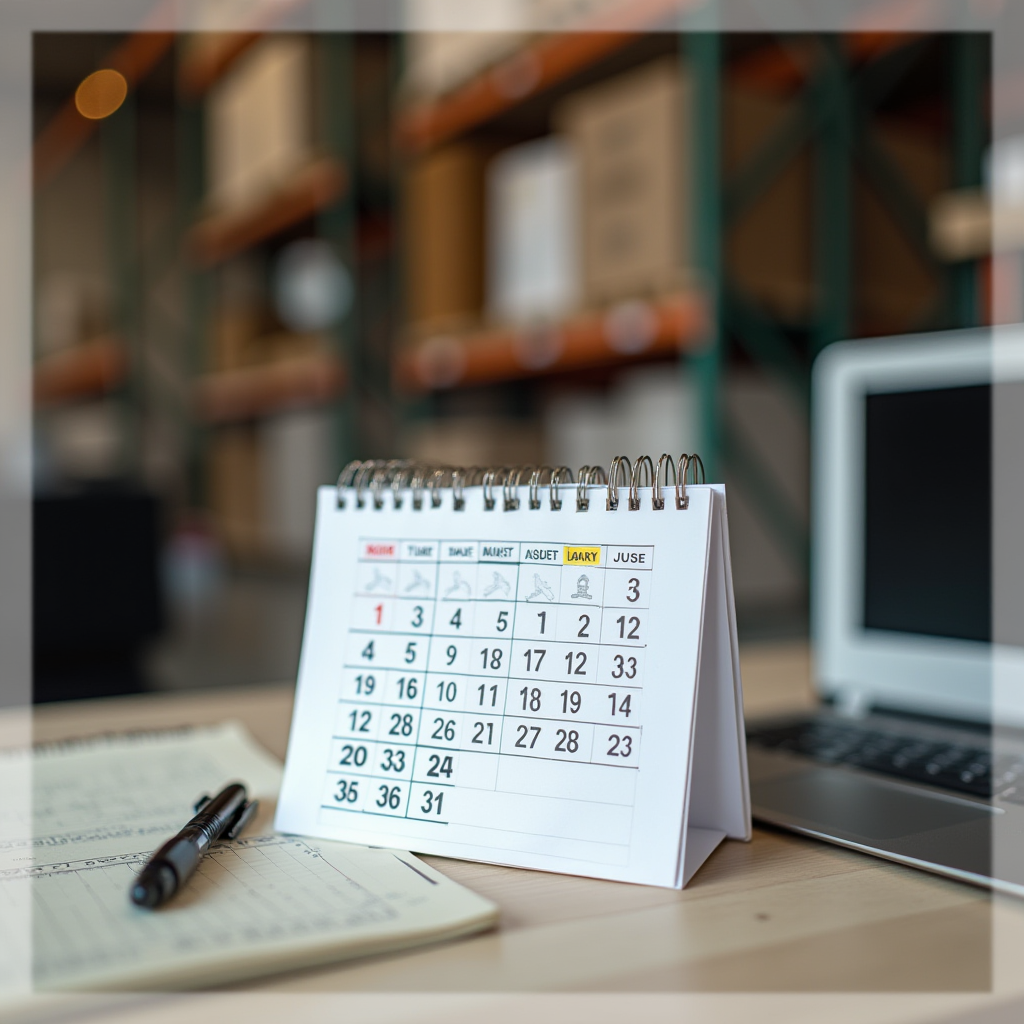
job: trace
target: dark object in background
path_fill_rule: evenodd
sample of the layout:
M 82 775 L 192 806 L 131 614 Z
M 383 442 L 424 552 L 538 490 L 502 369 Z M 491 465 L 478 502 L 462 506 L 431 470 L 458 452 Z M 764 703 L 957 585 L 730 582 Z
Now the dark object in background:
M 147 644 L 160 633 L 164 619 L 159 578 L 160 529 L 158 503 L 151 495 L 120 489 L 106 489 L 77 493 L 35 497 L 33 511 L 33 699 L 35 703 L 138 692 L 144 689 L 141 658 Z

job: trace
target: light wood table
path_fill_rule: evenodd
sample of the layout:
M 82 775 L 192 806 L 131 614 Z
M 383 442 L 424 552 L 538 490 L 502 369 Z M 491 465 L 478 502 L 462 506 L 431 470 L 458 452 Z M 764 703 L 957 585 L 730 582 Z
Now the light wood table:
M 389 993 L 387 1019 L 476 1019 L 483 1006 L 490 1021 L 509 1013 L 516 1020 L 531 999 L 515 993 L 604 993 L 574 997 L 572 1020 L 637 1019 L 639 993 L 650 1017 L 667 1008 L 704 1007 L 715 992 L 716 1019 L 749 1018 L 754 1005 L 762 1007 L 758 1015 L 803 1018 L 898 1020 L 937 1019 L 1023 994 L 1024 904 L 994 899 L 979 889 L 778 831 L 756 829 L 752 843 L 725 842 L 682 892 L 428 857 L 439 870 L 500 904 L 501 926 L 476 937 L 394 956 L 264 979 L 233 995 L 255 1012 L 297 993 L 351 993 L 359 1005 L 373 993 Z M 290 685 L 229 691 L 132 697 L 42 707 L 33 714 L 36 741 L 118 730 L 241 720 L 271 752 L 284 756 L 292 702 Z M 742 661 L 747 716 L 811 702 L 809 658 L 805 644 L 745 648 Z M 404 1002 L 397 993 L 449 993 Z M 738 993 L 777 993 L 754 1004 Z M 497 1003 L 487 994 L 506 993 Z

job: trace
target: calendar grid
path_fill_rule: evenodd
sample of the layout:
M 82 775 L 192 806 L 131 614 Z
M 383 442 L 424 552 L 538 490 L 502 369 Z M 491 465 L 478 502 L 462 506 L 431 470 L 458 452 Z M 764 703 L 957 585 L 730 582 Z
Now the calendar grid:
M 578 820 L 574 827 L 628 838 L 641 747 L 644 670 L 654 546 L 430 540 L 405 541 L 361 538 L 336 718 L 323 809 L 443 823 L 479 824 L 496 814 L 506 830 L 522 817 L 537 798 L 553 801 Z M 606 824 L 582 825 L 591 819 L 585 807 L 614 808 Z

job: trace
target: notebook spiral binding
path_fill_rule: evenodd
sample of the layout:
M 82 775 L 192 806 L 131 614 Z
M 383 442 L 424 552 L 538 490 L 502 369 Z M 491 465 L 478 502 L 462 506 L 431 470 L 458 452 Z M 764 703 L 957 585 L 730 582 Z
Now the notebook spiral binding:
M 634 511 L 641 508 L 640 488 L 650 486 L 652 509 L 665 510 L 664 488 L 669 486 L 668 471 L 672 470 L 676 509 L 684 510 L 688 508 L 687 484 L 705 484 L 704 466 L 698 454 L 681 454 L 675 462 L 669 454 L 662 454 L 655 466 L 650 456 L 644 454 L 631 463 L 627 456 L 618 456 L 611 461 L 607 474 L 601 466 L 581 466 L 574 478 L 570 468 L 544 466 L 460 467 L 426 464 L 403 460 L 355 460 L 346 465 L 339 476 L 336 487 L 338 508 L 345 508 L 349 491 L 357 509 L 366 507 L 367 494 L 375 509 L 382 509 L 385 503 L 384 494 L 390 490 L 394 509 L 402 508 L 403 492 L 410 491 L 412 507 L 422 510 L 426 494 L 433 509 L 442 506 L 442 489 L 451 489 L 454 511 L 465 510 L 465 487 L 482 486 L 485 510 L 497 508 L 499 488 L 504 512 L 520 509 L 519 486 L 529 486 L 528 506 L 532 511 L 542 508 L 540 488 L 547 487 L 550 510 L 557 511 L 563 507 L 562 488 L 569 485 L 576 486 L 576 511 L 587 511 L 590 506 L 589 487 L 605 485 L 607 489 L 606 510 L 616 510 L 619 506 L 618 487 L 629 487 L 628 509 Z

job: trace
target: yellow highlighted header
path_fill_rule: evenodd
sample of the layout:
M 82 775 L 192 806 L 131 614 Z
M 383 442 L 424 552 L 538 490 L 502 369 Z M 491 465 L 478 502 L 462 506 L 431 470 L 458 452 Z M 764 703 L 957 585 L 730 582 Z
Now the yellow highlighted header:
M 599 565 L 601 549 L 599 546 L 593 547 L 586 547 L 564 546 L 564 563 L 568 565 Z

